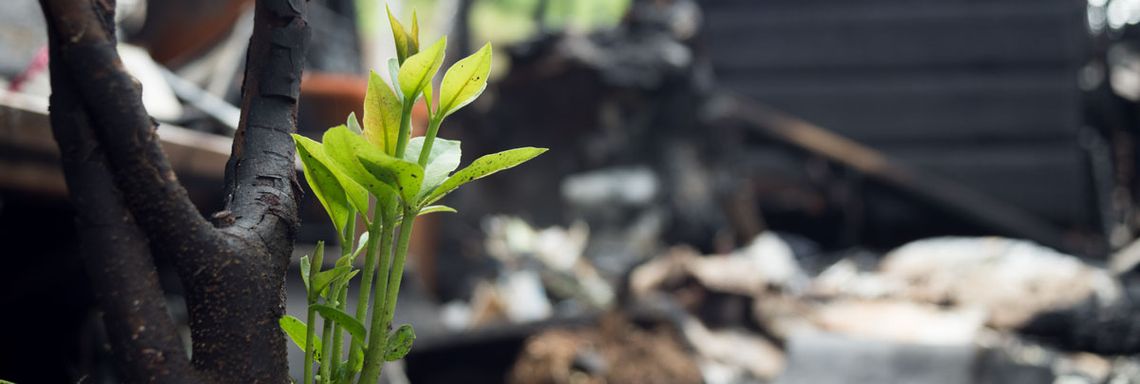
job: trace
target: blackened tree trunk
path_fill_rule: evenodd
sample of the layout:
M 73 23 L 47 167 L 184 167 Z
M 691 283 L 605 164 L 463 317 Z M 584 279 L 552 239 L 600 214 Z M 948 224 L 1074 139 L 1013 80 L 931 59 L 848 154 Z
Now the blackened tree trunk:
M 69 190 L 77 212 L 84 259 L 107 324 L 107 330 L 122 374 L 129 382 L 196 383 L 288 383 L 285 340 L 276 323 L 284 313 L 284 280 L 298 223 L 297 206 L 298 186 L 293 165 L 294 153 L 290 133 L 295 131 L 296 109 L 303 63 L 309 32 L 305 18 L 306 0 L 258 0 L 243 86 L 242 115 L 226 174 L 227 210 L 215 215 L 213 224 L 200 215 L 175 176 L 157 140 L 156 125 L 142 106 L 140 85 L 124 70 L 115 47 L 114 0 L 40 0 L 47 21 L 51 59 L 51 120 Z M 192 336 L 192 360 L 185 352 L 166 309 L 154 262 L 156 258 L 172 261 L 185 288 Z

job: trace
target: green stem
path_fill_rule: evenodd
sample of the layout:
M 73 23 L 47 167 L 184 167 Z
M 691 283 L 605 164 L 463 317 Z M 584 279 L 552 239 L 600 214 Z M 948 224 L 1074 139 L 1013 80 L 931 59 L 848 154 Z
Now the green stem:
M 374 383 L 379 377 L 384 360 L 383 356 L 385 345 L 380 344 L 382 339 L 386 344 L 388 331 L 392 322 L 396 303 L 404 269 L 416 211 L 410 207 L 405 207 L 403 219 L 401 223 L 399 237 L 388 279 L 385 300 L 376 300 L 376 306 L 373 310 L 373 322 L 369 340 L 370 344 L 366 358 L 364 372 L 361 376 L 361 383 Z M 381 316 L 378 320 L 376 314 L 382 307 Z M 382 336 L 376 332 L 383 332 Z
M 377 246 L 380 239 L 384 221 L 382 209 L 378 203 L 374 209 L 373 220 L 369 228 L 369 237 L 366 244 L 366 249 L 365 262 L 362 273 L 362 278 L 357 303 L 355 318 L 363 324 L 366 320 L 370 295 L 376 267 Z M 361 347 L 367 340 L 359 340 L 353 337 L 350 344 L 350 352 Z M 350 367 L 355 366 L 358 362 L 355 354 L 350 353 Z
M 389 288 L 387 292 L 384 309 L 385 322 L 390 325 L 392 321 L 404 270 L 416 212 L 412 207 L 405 207 L 404 218 L 401 224 L 399 242 L 398 242 L 388 283 Z
M 330 374 L 333 363 L 331 358 L 333 342 L 332 341 L 333 323 L 334 323 L 332 319 L 325 318 L 323 322 L 322 339 L 322 360 L 320 366 L 320 383 L 329 383 Z
M 343 348 L 343 326 L 335 321 L 333 327 L 331 352 L 326 359 L 331 366 L 329 370 L 330 374 L 335 375 L 338 371 L 341 363 L 341 359 L 340 355 Z M 348 281 L 346 281 L 334 291 L 335 303 L 335 307 L 344 312 L 347 308 L 346 299 L 348 288 Z M 331 375 L 329 380 L 332 380 Z
M 442 118 L 432 117 L 429 122 L 428 132 L 427 130 L 421 152 L 418 158 L 418 162 L 421 167 L 426 167 L 432 147 L 442 121 Z
M 410 139 L 410 135 L 411 113 L 416 97 L 414 96 L 404 101 L 401 119 L 401 124 L 397 140 L 396 153 L 392 155 L 398 158 L 403 158 L 403 154 Z
M 306 342 L 304 364 L 304 384 L 311 384 L 312 380 L 312 371 L 316 328 L 314 323 L 316 318 L 315 310 L 311 307 L 316 301 L 316 297 L 310 292 L 306 292 L 309 308 L 307 312 L 306 323 Z M 309 280 L 314 282 L 316 274 L 320 271 L 323 260 L 323 244 L 319 242 L 317 246 L 317 250 L 310 261 L 310 267 Z
M 372 314 L 370 321 L 368 340 L 368 347 L 365 351 L 365 359 L 359 383 L 375 383 L 378 379 L 382 369 L 384 344 L 386 343 L 388 334 L 387 325 L 382 323 L 384 316 L 382 310 L 385 304 L 386 294 L 388 287 L 388 274 L 390 267 L 390 257 L 395 228 L 395 214 L 387 215 L 382 233 L 379 257 L 379 266 L 373 293 Z M 395 204 L 395 197 L 391 203 Z
M 396 196 L 392 196 L 385 217 L 380 249 L 377 282 L 374 287 L 372 311 L 368 337 L 368 347 L 365 352 L 365 360 L 358 383 L 376 383 L 379 378 L 384 361 L 384 348 L 388 338 L 388 330 L 391 316 L 381 308 L 387 308 L 386 298 L 391 296 L 389 290 L 391 269 L 389 261 L 392 259 L 403 259 L 393 255 L 391 259 L 387 256 L 392 253 L 392 246 L 391 242 L 395 232 L 395 212 L 391 212 L 397 204 Z M 411 110 L 418 95 L 410 95 L 404 100 L 396 149 L 395 157 L 402 158 L 410 138 Z M 403 227 L 410 226 L 405 224 L 401 226 L 402 233 L 406 232 L 410 234 L 410 230 L 403 231 Z M 399 262 L 401 269 L 399 273 L 402 277 L 402 269 L 403 261 Z
M 307 313 L 306 324 L 306 343 L 304 363 L 304 384 L 312 384 L 312 370 L 314 350 L 315 327 L 313 323 L 315 319 L 315 309 L 309 308 Z

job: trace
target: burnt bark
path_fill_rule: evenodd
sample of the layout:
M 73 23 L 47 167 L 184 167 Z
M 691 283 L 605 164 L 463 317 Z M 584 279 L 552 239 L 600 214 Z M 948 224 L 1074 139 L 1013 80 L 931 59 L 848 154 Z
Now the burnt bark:
M 276 323 L 284 313 L 284 280 L 298 222 L 297 203 L 298 188 L 293 163 L 294 154 L 290 133 L 295 131 L 296 105 L 308 33 L 303 0 L 258 0 L 243 90 L 243 112 L 226 176 L 227 209 L 216 227 L 199 214 L 175 175 L 155 136 L 157 126 L 142 106 L 140 84 L 125 71 L 115 49 L 114 0 L 41 0 L 51 39 L 51 119 L 83 241 L 85 262 L 102 310 L 113 347 L 125 379 L 132 382 L 288 382 L 285 340 Z M 152 256 L 172 260 L 186 291 L 192 338 L 192 360 L 188 359 L 167 313 Z

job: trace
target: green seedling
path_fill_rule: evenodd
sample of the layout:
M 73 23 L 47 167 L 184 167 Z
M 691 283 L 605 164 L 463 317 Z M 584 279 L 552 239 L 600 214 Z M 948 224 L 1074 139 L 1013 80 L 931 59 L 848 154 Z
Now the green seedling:
M 307 183 L 326 211 L 341 239 L 341 255 L 332 268 L 324 269 L 324 244 L 319 242 L 312 256 L 301 258 L 301 272 L 307 293 L 308 312 L 305 321 L 289 316 L 281 318 L 280 327 L 305 355 L 303 383 L 377 383 L 384 362 L 399 360 L 408 354 L 416 337 L 412 325 L 391 326 L 415 218 L 428 213 L 457 211 L 435 203 L 462 185 L 521 164 L 545 152 L 545 148 L 522 147 L 480 157 L 461 169 L 461 142 L 437 137 L 444 119 L 474 101 L 486 88 L 493 50 L 489 44 L 447 69 L 437 90 L 432 86 L 445 58 L 446 37 L 421 49 L 414 12 L 410 32 L 388 11 L 397 53 L 384 71 L 392 83 L 390 87 L 377 72 L 370 73 L 361 123 L 352 113 L 345 124 L 328 129 L 319 142 L 302 136 L 294 135 Z M 425 137 L 411 137 L 411 110 L 420 99 L 426 104 L 429 117 Z M 350 280 L 360 277 L 357 305 L 350 312 L 346 300 Z M 356 222 L 363 222 L 367 231 L 356 238 Z M 354 261 L 364 253 L 362 268 L 356 269 Z M 345 361 L 339 355 L 348 352 Z

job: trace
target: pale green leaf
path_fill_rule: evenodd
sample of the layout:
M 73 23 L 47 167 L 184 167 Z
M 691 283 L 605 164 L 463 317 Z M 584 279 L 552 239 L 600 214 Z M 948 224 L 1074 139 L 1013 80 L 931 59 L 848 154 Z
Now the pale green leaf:
M 355 254 L 351 253 L 343 254 L 335 263 L 333 267 L 347 266 L 351 266 L 352 262 L 355 258 Z
M 414 8 L 412 11 L 412 21 L 410 30 L 409 41 L 409 54 L 413 54 L 418 53 L 419 49 L 419 27 L 417 13 Z
M 452 175 L 423 199 L 422 204 L 430 204 L 464 184 L 521 164 L 547 151 L 546 148 L 522 147 L 484 156 L 477 159 L 468 166 Z
M 409 352 L 416 337 L 413 328 L 408 324 L 404 324 L 392 332 L 387 341 L 385 348 L 384 360 L 388 361 L 395 361 L 404 357 Z
M 351 384 L 354 374 L 361 371 L 363 367 L 364 354 L 362 345 L 358 345 L 350 351 L 351 354 L 349 360 L 342 362 L 338 368 L 338 372 L 336 376 L 336 384 Z
M 410 39 L 408 34 L 403 26 L 393 14 L 390 8 L 386 4 L 387 14 L 390 24 L 399 62 L 402 63 L 413 54 L 409 51 Z
M 317 173 L 313 175 L 323 178 L 327 178 L 327 173 L 331 173 L 334 177 L 337 185 L 343 192 L 351 206 L 359 212 L 368 212 L 368 192 L 351 177 L 340 164 L 333 160 L 324 144 L 316 142 L 306 137 L 294 134 L 295 141 L 304 166 L 314 166 Z M 337 218 L 330 213 L 330 218 L 339 219 L 336 223 L 339 231 L 348 221 L 355 214 L 350 210 L 341 213 L 341 217 Z M 312 188 L 314 180 L 309 180 L 309 175 L 306 171 L 306 178 Z M 323 166 L 323 171 L 317 164 L 310 162 L 314 160 Z M 332 196 L 332 191 L 328 194 L 324 194 L 324 198 Z M 321 192 L 315 190 L 318 194 L 318 198 L 321 199 Z M 325 200 L 320 201 L 325 205 Z M 336 199 L 338 203 L 341 199 Z
M 390 87 L 374 72 L 370 71 L 363 115 L 364 120 L 363 135 L 368 142 L 394 156 L 401 122 L 402 108 L 402 101 L 395 95 Z
M 363 134 L 363 130 L 354 112 L 350 112 L 350 113 L 347 119 L 346 124 L 350 131 L 358 135 Z M 366 98 L 367 101 L 367 95 Z
M 338 365 L 336 374 L 334 376 L 334 382 L 337 384 L 351 384 L 354 374 L 362 370 L 363 364 L 363 348 L 359 345 L 352 349 L 350 358 L 341 362 L 342 363 Z
M 394 187 L 399 195 L 409 204 L 414 204 L 416 196 L 420 189 L 425 171 L 416 163 L 393 157 L 376 150 L 363 149 L 355 153 L 363 167 L 378 180 Z
M 355 134 L 343 127 L 335 127 L 326 131 L 323 137 L 324 144 L 327 153 L 344 173 L 374 196 L 380 207 L 384 208 L 390 201 L 395 192 L 385 182 L 378 180 L 364 168 L 355 154 L 361 151 L 380 151 L 367 142 L 359 135 Z
M 350 207 L 349 196 L 332 169 L 328 167 L 329 162 L 321 144 L 301 135 L 293 134 L 298 154 L 301 159 L 304 169 L 304 173 L 306 180 L 331 219 L 338 233 L 342 233 L 344 225 L 350 213 Z M 363 199 L 367 201 L 366 194 Z
M 423 208 L 419 210 L 417 216 L 420 216 L 432 213 L 442 212 L 449 213 L 457 213 L 457 210 L 451 207 L 443 205 L 432 205 Z
M 345 287 L 351 279 L 357 275 L 361 271 L 358 269 L 353 269 L 348 273 L 343 275 L 337 280 L 333 282 L 334 286 Z
M 324 295 L 324 293 L 334 280 L 337 280 L 352 272 L 352 266 L 339 266 L 331 269 L 319 272 L 311 279 L 311 292 L 315 292 Z
M 433 142 L 427 165 L 424 170 L 424 176 L 420 196 L 425 195 L 445 181 L 450 173 L 458 168 L 461 156 L 460 141 L 437 138 Z M 404 159 L 413 162 L 417 162 L 421 153 L 425 138 L 421 136 L 409 139 L 404 155 Z
M 300 258 L 300 270 L 302 277 L 303 283 L 306 288 L 306 292 L 310 292 L 309 291 L 310 282 L 309 281 L 311 268 L 311 262 L 309 256 L 305 255 Z
M 362 233 L 357 241 L 355 249 L 352 254 L 352 258 L 354 259 L 365 250 L 369 236 L 370 236 L 368 231 Z
M 309 307 L 315 310 L 324 318 L 329 319 L 342 326 L 352 337 L 364 341 L 367 334 L 364 325 L 352 316 L 344 312 L 337 308 L 323 304 L 314 304 Z
M 405 99 L 409 101 L 414 100 L 425 87 L 429 85 L 442 64 L 446 45 L 446 35 L 431 46 L 405 60 L 399 68 L 398 81 Z
M 434 87 L 430 82 L 423 90 L 424 100 L 428 115 L 433 116 L 437 113 L 438 109 L 434 109 L 434 105 L 438 104 L 433 98 Z
M 491 43 L 487 43 L 479 50 L 473 54 L 455 63 L 452 67 L 448 69 L 443 78 L 440 89 L 440 97 L 437 113 L 446 116 L 451 114 L 474 101 L 486 88 L 491 67 L 492 55 Z
M 287 334 L 292 342 L 303 352 L 305 352 L 307 337 L 307 326 L 303 321 L 295 317 L 289 315 L 285 315 L 279 319 L 279 325 L 283 331 Z M 322 343 L 319 335 L 314 335 L 314 347 L 322 345 Z M 314 359 L 320 361 L 320 348 L 314 348 Z
M 360 347 L 354 348 L 351 352 L 352 354 L 350 359 L 352 372 L 359 372 L 362 370 L 364 357 L 364 353 L 363 342 Z
M 324 241 L 318 241 L 314 250 L 312 258 L 302 265 L 302 270 L 307 277 L 305 281 L 307 292 L 307 298 L 309 303 L 315 303 L 319 296 L 317 291 L 312 289 L 311 285 L 316 276 L 322 269 L 324 257 Z
M 400 85 L 399 76 L 400 62 L 395 58 L 390 58 L 387 63 L 388 63 L 388 71 L 391 83 L 391 86 L 397 96 L 401 101 L 405 98 L 404 94 Z

